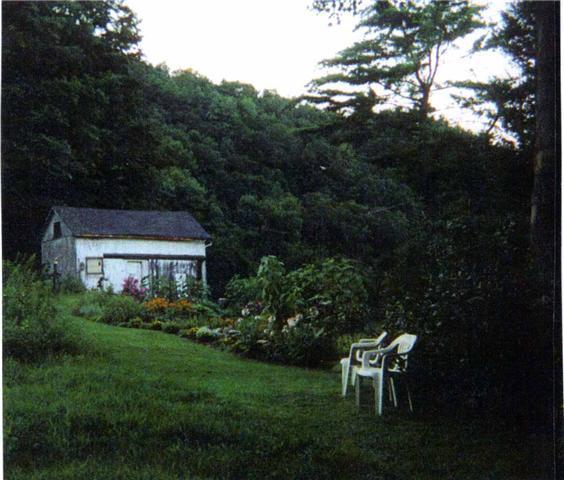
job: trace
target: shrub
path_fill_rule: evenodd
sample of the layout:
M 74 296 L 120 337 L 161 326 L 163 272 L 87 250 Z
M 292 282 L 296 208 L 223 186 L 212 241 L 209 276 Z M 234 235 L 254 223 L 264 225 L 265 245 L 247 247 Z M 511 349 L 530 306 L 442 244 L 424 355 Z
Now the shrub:
M 303 322 L 292 328 L 284 328 L 282 332 L 274 337 L 276 355 L 285 363 L 309 367 L 317 367 L 325 361 L 330 361 L 334 359 L 336 355 L 335 343 L 323 328 L 318 328 L 308 323 Z
M 330 258 L 317 265 L 307 265 L 288 274 L 287 298 L 291 298 L 296 311 L 301 313 L 317 328 L 323 328 L 330 336 L 334 337 L 339 334 L 358 330 L 365 326 L 368 316 L 367 308 L 368 296 L 363 277 L 349 260 Z
M 170 307 L 171 302 L 165 298 L 160 297 L 156 297 L 144 302 L 142 305 L 144 309 L 150 312 L 162 312 L 166 309 Z
M 225 297 L 227 298 L 229 307 L 233 312 L 240 312 L 244 307 L 244 306 L 261 298 L 261 292 L 259 282 L 256 277 L 243 278 L 236 274 L 228 283 L 225 290 Z
M 5 356 L 15 358 L 22 361 L 35 361 L 40 360 L 51 354 L 70 353 L 77 353 L 80 349 L 79 340 L 66 323 L 58 314 L 53 302 L 53 295 L 49 286 L 43 282 L 33 268 L 34 258 L 30 258 L 17 263 L 7 261 L 3 263 L 3 347 Z
M 112 324 L 117 324 L 129 321 L 129 320 L 139 316 L 141 312 L 141 307 L 131 296 L 114 295 L 109 297 L 108 301 L 103 305 L 102 312 L 99 320 L 105 323 Z
M 510 219 L 495 221 L 462 218 L 430 223 L 426 229 L 411 241 L 396 259 L 397 264 L 393 272 L 384 276 L 380 295 L 381 317 L 385 319 L 388 331 L 406 331 L 419 335 L 414 361 L 409 362 L 419 392 L 435 404 L 485 408 L 497 402 L 506 410 L 523 408 L 537 394 L 538 390 L 531 388 L 526 397 L 515 393 L 526 389 L 520 382 L 528 376 L 523 373 L 537 361 L 540 350 L 532 343 L 540 340 L 539 331 L 533 336 L 529 327 L 539 313 L 534 303 L 535 285 L 524 266 L 526 243 L 519 239 L 525 238 Z
M 148 293 L 148 288 L 139 286 L 139 280 L 129 275 L 124 281 L 122 285 L 122 294 L 125 295 L 130 296 L 138 301 L 142 301 Z
M 163 325 L 161 321 L 155 320 L 150 325 L 150 329 L 159 331 L 162 330 L 163 326 L 162 328 Z
M 70 275 L 64 277 L 61 282 L 60 291 L 63 293 L 82 293 L 86 291 L 86 288 L 80 279 Z
M 188 329 L 181 331 L 180 336 L 187 338 L 195 339 L 196 337 L 196 335 L 200 327 L 195 326 Z
M 142 323 L 143 323 L 141 318 L 139 317 L 135 317 L 129 321 L 129 327 L 132 328 L 141 328 Z
M 234 345 L 235 349 L 250 356 L 257 357 L 264 357 L 266 348 L 269 344 L 268 320 L 257 315 L 240 318 L 235 327 L 240 333 L 237 340 Z
M 259 300 L 266 311 L 275 317 L 275 327 L 279 332 L 287 319 L 298 314 L 302 315 L 317 328 L 323 328 L 331 336 L 360 329 L 365 325 L 367 318 L 367 308 L 368 296 L 363 277 L 357 270 L 352 262 L 346 259 L 327 259 L 318 264 L 306 265 L 294 271 L 286 273 L 283 265 L 276 257 L 271 256 L 262 258 L 256 277 L 260 292 Z
M 91 290 L 81 294 L 78 306 L 74 308 L 72 313 L 75 315 L 84 317 L 95 320 L 98 320 L 102 314 L 104 305 L 112 298 L 112 295 L 103 291 L 97 290 Z
M 186 299 L 181 299 L 172 303 L 170 306 L 176 311 L 180 313 L 189 313 L 193 311 L 193 303 Z
M 163 331 L 167 333 L 173 334 L 177 334 L 179 332 L 180 328 L 176 323 L 165 323 L 162 328 Z
M 211 302 L 206 302 L 204 303 L 197 303 L 193 304 L 192 309 L 193 312 L 199 315 L 207 318 L 212 317 L 216 317 L 222 313 L 217 306 Z
M 368 295 L 363 278 L 351 261 L 344 259 L 328 259 L 318 264 L 306 265 L 297 270 L 286 273 L 284 266 L 276 257 L 269 256 L 262 259 L 255 279 L 234 279 L 230 288 L 234 298 L 243 298 L 242 293 L 248 285 L 259 290 L 258 298 L 246 304 L 241 312 L 243 316 L 237 326 L 241 334 L 235 345 L 236 349 L 252 356 L 269 357 L 280 361 L 307 366 L 313 366 L 335 358 L 337 354 L 335 343 L 337 336 L 344 333 L 359 330 L 366 325 Z
M 257 282 L 260 289 L 260 299 L 264 304 L 267 311 L 278 318 L 286 318 L 294 313 L 296 309 L 295 300 L 293 296 L 294 293 L 288 283 L 283 263 L 274 256 L 267 256 L 262 258 L 257 273 Z
M 178 287 L 177 292 L 178 299 L 179 298 L 188 300 L 192 302 L 202 302 L 208 299 L 209 295 L 209 290 L 207 286 L 201 281 L 187 275 Z
M 195 334 L 195 338 L 199 341 L 206 342 L 210 342 L 218 339 L 222 335 L 219 331 L 215 329 L 213 330 L 206 326 L 202 326 L 204 327 L 199 327 Z
M 164 298 L 170 301 L 175 301 L 178 297 L 178 285 L 175 280 L 162 277 L 156 277 L 151 280 L 147 277 L 143 281 L 143 287 L 147 289 L 147 296 L 154 298 Z
M 97 304 L 86 304 L 78 307 L 76 314 L 79 316 L 91 319 L 99 319 L 103 313 L 103 309 L 101 305 Z

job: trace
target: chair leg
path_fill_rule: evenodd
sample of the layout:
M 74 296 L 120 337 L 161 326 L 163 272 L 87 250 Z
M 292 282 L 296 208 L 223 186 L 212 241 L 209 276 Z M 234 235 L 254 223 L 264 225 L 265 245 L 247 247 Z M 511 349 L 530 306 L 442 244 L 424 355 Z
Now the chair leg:
M 355 388 L 355 398 L 357 409 L 358 410 L 360 410 L 360 391 L 361 383 L 361 379 L 360 377 L 356 379 Z
M 342 396 L 346 398 L 348 385 L 349 370 L 348 366 L 342 365 Z
M 397 395 L 396 392 L 395 383 L 393 377 L 390 377 L 390 388 L 391 394 L 393 401 L 395 409 L 396 408 L 398 407 Z
M 406 384 L 407 393 L 408 399 L 410 412 L 413 413 L 413 407 L 412 400 L 410 392 L 409 384 L 407 380 L 407 378 L 405 382 Z
M 383 408 L 383 389 L 384 391 L 383 373 L 377 377 L 374 378 L 375 394 L 375 411 L 376 415 L 381 416 Z

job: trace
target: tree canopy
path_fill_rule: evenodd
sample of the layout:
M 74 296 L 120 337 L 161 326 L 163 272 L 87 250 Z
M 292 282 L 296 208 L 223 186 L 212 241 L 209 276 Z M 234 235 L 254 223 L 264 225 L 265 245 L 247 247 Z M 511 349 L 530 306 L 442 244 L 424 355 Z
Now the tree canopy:
M 361 98 L 373 105 L 380 103 L 392 103 L 398 99 L 405 99 L 411 107 L 418 111 L 421 118 L 426 119 L 431 111 L 430 95 L 436 86 L 436 77 L 443 55 L 454 42 L 484 25 L 480 18 L 481 7 L 466 1 L 446 2 L 404 1 L 386 1 L 374 2 L 363 10 L 358 28 L 365 30 L 365 39 L 342 51 L 337 57 L 324 61 L 322 65 L 339 70 L 312 82 L 321 95 L 317 102 L 327 102 L 337 109 L 355 107 L 351 101 L 343 101 L 338 98 L 353 96 L 357 103 Z M 339 82 L 353 87 L 352 92 L 338 88 Z M 323 88 L 335 84 L 334 88 Z

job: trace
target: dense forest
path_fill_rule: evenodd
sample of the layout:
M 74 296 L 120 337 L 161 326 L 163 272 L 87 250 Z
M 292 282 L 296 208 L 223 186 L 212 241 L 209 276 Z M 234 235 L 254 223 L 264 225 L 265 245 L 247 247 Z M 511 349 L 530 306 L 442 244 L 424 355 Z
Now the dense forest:
M 422 353 L 440 350 L 442 355 L 433 357 L 429 388 L 456 380 L 451 389 L 435 395 L 480 407 L 501 398 L 519 405 L 524 391 L 539 409 L 551 401 L 550 385 L 545 382 L 532 392 L 528 375 L 514 375 L 519 367 L 534 375 L 535 368 L 551 366 L 551 327 L 552 302 L 540 300 L 547 295 L 535 274 L 529 246 L 535 114 L 535 12 L 531 2 L 510 4 L 499 25 L 491 28 L 481 48 L 499 48 L 521 68 L 520 78 L 462 85 L 470 94 L 461 97 L 461 108 L 473 108 L 516 139 L 515 143 L 495 140 L 492 128 L 482 133 L 469 132 L 432 115 L 433 82 L 438 65 L 420 61 L 482 25 L 480 9 L 463 2 L 431 2 L 424 8 L 410 2 L 376 2 L 362 22 L 380 49 L 372 52 L 389 60 L 385 64 L 367 63 L 367 45 L 356 44 L 325 64 L 339 72 L 314 81 L 308 97 L 290 99 L 234 81 L 215 84 L 191 69 L 172 72 L 164 65 L 154 67 L 143 61 L 139 48 L 140 34 L 134 13 L 118 0 L 95 2 L 3 2 L 2 121 L 2 218 L 4 256 L 38 252 L 42 224 L 51 205 L 128 209 L 188 210 L 214 238 L 209 253 L 208 277 L 214 298 L 221 297 L 231 277 L 253 275 L 264 255 L 276 255 L 289 270 L 335 256 L 353 260 L 368 286 L 370 315 L 386 324 L 428 336 Z M 412 106 L 387 110 L 372 83 L 382 84 L 386 94 L 409 96 Z M 397 23 L 409 26 L 402 41 L 386 44 L 382 28 Z M 347 82 L 359 89 L 345 97 L 330 86 L 333 81 Z M 317 10 L 339 9 L 331 2 L 313 2 Z M 431 26 L 441 25 L 438 38 Z

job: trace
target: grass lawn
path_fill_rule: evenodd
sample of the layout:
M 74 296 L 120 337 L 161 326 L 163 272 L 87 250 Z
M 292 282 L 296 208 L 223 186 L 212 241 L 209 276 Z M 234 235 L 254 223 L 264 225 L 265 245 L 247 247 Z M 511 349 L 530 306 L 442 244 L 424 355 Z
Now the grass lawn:
M 176 478 L 433 479 L 550 479 L 550 445 L 537 439 L 533 443 L 515 433 L 496 430 L 496 426 L 439 418 L 431 419 L 398 411 L 377 419 L 370 411 L 357 414 L 353 398 L 341 399 L 339 373 L 311 370 L 259 363 L 159 332 L 112 327 L 72 317 L 69 313 L 74 297 L 62 297 L 60 310 L 87 341 L 90 350 L 84 355 L 51 360 L 39 366 L 22 365 L 12 361 L 4 361 L 4 431 L 5 477 L 15 479 L 162 479 Z

